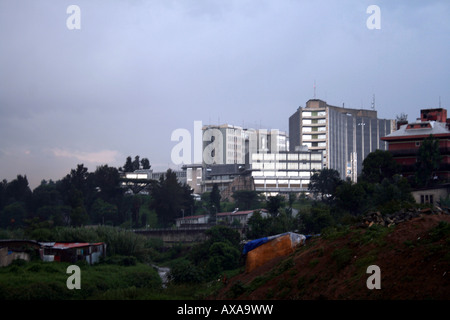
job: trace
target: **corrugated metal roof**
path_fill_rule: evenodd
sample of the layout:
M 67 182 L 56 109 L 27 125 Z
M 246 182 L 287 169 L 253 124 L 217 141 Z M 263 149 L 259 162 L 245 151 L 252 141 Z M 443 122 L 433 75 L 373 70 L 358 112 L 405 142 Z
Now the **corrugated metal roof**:
M 102 243 L 81 243 L 77 242 L 73 243 L 63 243 L 57 242 L 51 247 L 58 249 L 62 249 L 77 248 L 90 246 L 94 246 L 104 244 Z
M 247 215 L 254 212 L 259 210 L 244 210 L 246 211 L 229 212 L 225 212 L 217 213 L 217 216 L 221 216 L 240 215 Z M 188 216 L 180 218 L 177 218 L 177 220 L 197 219 L 207 216 L 208 215 L 196 215 L 194 216 Z M 262 208 L 261 212 L 267 212 L 267 210 L 263 209 Z
M 447 128 L 445 123 L 434 121 L 429 121 L 423 122 L 410 123 L 402 126 L 397 130 L 388 135 L 381 139 L 385 140 L 389 140 L 395 138 L 408 138 L 416 136 L 424 136 L 435 135 L 450 134 L 450 132 Z M 431 125 L 426 127 L 420 128 L 408 128 L 412 124 L 418 124 L 416 125 L 425 124 Z
M 236 215 L 247 215 L 254 212 L 259 210 L 246 210 L 246 211 L 229 212 L 218 213 L 217 216 L 221 216 Z M 260 210 L 260 211 L 264 212 L 268 212 L 267 211 L 263 209 L 264 210 Z
M 175 219 L 177 220 L 188 219 L 196 219 L 201 218 L 207 216 L 205 215 L 194 215 L 190 216 L 187 216 L 179 218 Z

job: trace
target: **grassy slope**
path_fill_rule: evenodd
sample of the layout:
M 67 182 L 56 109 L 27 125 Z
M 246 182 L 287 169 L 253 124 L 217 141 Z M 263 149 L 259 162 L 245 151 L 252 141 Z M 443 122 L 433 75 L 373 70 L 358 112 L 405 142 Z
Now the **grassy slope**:
M 117 299 L 142 299 L 155 297 L 161 285 L 161 281 L 157 273 L 153 268 L 143 264 L 139 264 L 132 266 L 122 266 L 103 264 L 91 266 L 84 264 L 80 265 L 81 275 L 81 289 L 68 290 L 66 283 L 71 273 L 67 274 L 67 267 L 71 264 L 59 262 L 44 262 L 40 261 L 24 262 L 17 261 L 11 265 L 0 269 L 0 300 L 44 300 Z
M 424 215 L 392 227 L 350 228 L 330 233 L 314 239 L 288 256 L 276 259 L 249 273 L 243 272 L 229 280 L 227 285 L 210 298 L 214 299 L 329 299 L 333 300 L 352 299 L 380 299 L 387 300 L 420 299 L 450 299 L 450 215 Z M 379 265 L 381 272 L 381 289 L 368 290 L 366 283 L 369 275 L 366 268 L 370 265 Z

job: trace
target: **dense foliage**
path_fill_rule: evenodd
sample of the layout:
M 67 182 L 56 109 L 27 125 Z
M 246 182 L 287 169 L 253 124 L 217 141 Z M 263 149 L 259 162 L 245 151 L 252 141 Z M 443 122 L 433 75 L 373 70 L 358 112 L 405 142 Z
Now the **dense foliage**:
M 126 228 L 157 227 L 161 226 L 168 227 L 174 224 L 176 218 L 182 216 L 182 211 L 195 209 L 190 188 L 179 183 L 174 172 L 169 169 L 158 181 L 154 180 L 147 188 L 147 193 L 134 193 L 121 186 L 121 173 L 128 172 L 121 168 L 110 167 L 106 165 L 99 166 L 91 173 L 83 164 L 79 164 L 64 177 L 56 182 L 43 180 L 39 186 L 31 190 L 26 176 L 18 175 L 16 179 L 9 181 L 3 180 L 0 184 L 0 228 L 13 229 L 24 228 L 30 233 L 38 229 L 42 230 L 58 226 L 104 225 L 119 226 Z M 150 169 L 149 159 L 136 157 L 133 162 L 129 156 L 124 166 L 125 170 Z
M 72 295 L 61 289 L 64 281 L 54 284 L 50 279 L 52 272 L 65 279 L 67 274 L 60 275 L 63 265 L 43 264 L 36 261 L 28 266 L 18 262 L 0 271 L 0 298 L 15 299 L 35 298 L 41 294 L 43 298 L 83 299 L 92 298 L 131 298 L 154 297 L 161 288 L 161 282 L 151 265 L 170 266 L 170 283 L 165 292 L 170 292 L 171 288 L 196 288 L 206 284 L 217 283 L 218 278 L 243 266 L 242 247 L 241 240 L 252 239 L 293 231 L 305 234 L 317 234 L 334 227 L 352 224 L 369 211 L 379 211 L 384 215 L 405 207 L 415 205 L 411 192 L 411 183 L 399 174 L 398 167 L 388 152 L 376 150 L 363 161 L 364 167 L 357 183 L 340 179 L 337 171 L 328 168 L 313 173 L 309 190 L 312 196 L 308 196 L 304 193 L 272 196 L 266 197 L 255 191 L 237 191 L 232 194 L 234 202 L 222 201 L 218 188 L 203 194 L 200 201 L 193 201 L 190 188 L 177 182 L 176 174 L 169 169 L 159 180 L 151 182 L 149 194 L 130 194 L 120 187 L 122 168 L 117 169 L 104 165 L 91 172 L 82 164 L 58 181 L 43 181 L 34 191 L 29 188 L 26 176 L 19 175 L 13 181 L 0 181 L 0 238 L 26 238 L 40 241 L 89 242 L 105 241 L 108 245 L 108 256 L 99 266 L 84 266 L 93 280 L 83 293 Z M 127 229 L 145 227 L 172 227 L 176 218 L 186 214 L 213 214 L 222 211 L 231 211 L 237 209 L 254 211 L 246 226 L 236 223 L 231 226 L 217 225 L 207 231 L 208 240 L 192 246 L 175 245 L 169 248 L 163 246 L 162 241 L 146 239 Z M 149 161 L 138 157 L 128 157 L 124 167 L 128 170 L 150 168 Z M 435 167 L 436 160 L 429 163 L 429 170 L 423 182 L 428 183 Z M 28 285 L 16 285 L 20 276 L 31 281 Z M 232 226 L 244 227 L 242 237 Z M 127 280 L 127 284 L 112 280 L 116 276 Z M 39 279 L 31 276 L 31 270 L 38 271 Z M 8 281 L 3 281 L 8 273 L 12 275 Z M 266 209 L 269 213 L 264 215 L 260 209 Z M 422 154 L 429 154 L 425 146 Z M 109 271 L 108 277 L 100 274 Z M 418 166 L 428 166 L 420 161 Z M 186 292 L 184 298 L 193 296 Z M 86 225 L 96 225 L 87 229 Z M 143 285 L 138 279 L 144 279 Z
M 225 270 L 232 270 L 239 267 L 241 254 L 242 249 L 240 245 L 240 234 L 235 230 L 225 226 L 215 226 L 207 231 L 208 240 L 194 246 L 183 259 L 177 261 L 171 265 L 171 279 L 176 283 L 199 283 L 205 281 L 210 281 L 219 277 Z

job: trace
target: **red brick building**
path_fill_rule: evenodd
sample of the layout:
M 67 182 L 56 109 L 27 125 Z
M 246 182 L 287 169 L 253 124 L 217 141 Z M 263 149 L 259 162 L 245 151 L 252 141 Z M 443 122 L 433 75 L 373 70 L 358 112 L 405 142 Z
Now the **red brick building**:
M 401 124 L 397 130 L 386 136 L 380 139 L 388 143 L 388 149 L 392 154 L 394 158 L 402 167 L 402 174 L 407 177 L 415 174 L 415 165 L 417 161 L 417 154 L 422 142 L 431 135 L 435 138 L 439 139 L 439 144 L 440 152 L 442 157 L 440 167 L 435 176 L 440 182 L 446 182 L 450 180 L 450 131 L 449 129 L 450 119 L 447 119 L 447 110 L 442 108 L 435 109 L 425 109 L 421 110 L 420 118 L 416 122 Z

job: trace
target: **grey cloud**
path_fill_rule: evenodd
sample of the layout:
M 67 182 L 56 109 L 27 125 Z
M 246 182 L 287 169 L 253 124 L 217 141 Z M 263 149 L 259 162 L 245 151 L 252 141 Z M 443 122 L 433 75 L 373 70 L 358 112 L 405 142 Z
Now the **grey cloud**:
M 440 95 L 443 106 L 448 106 L 449 61 L 450 51 L 448 15 L 450 6 L 447 1 L 379 1 L 383 29 L 374 31 L 366 29 L 367 9 L 372 1 L 282 1 L 274 0 L 176 1 L 42 1 L 4 1 L 0 3 L 0 37 L 2 41 L 0 60 L 0 146 L 3 151 L 0 177 L 24 173 L 38 181 L 47 178 L 57 179 L 64 170 L 68 172 L 76 159 L 56 157 L 49 150 L 95 154 L 105 150 L 111 150 L 123 156 L 140 154 L 162 169 L 171 165 L 170 152 L 175 143 L 170 141 L 171 132 L 178 128 L 193 130 L 193 121 L 212 122 L 226 122 L 238 125 L 258 126 L 287 130 L 288 118 L 297 108 L 313 96 L 313 85 L 316 80 L 316 95 L 331 104 L 368 108 L 375 93 L 379 117 L 392 118 L 403 111 L 414 118 L 422 107 L 436 106 Z M 81 7 L 81 30 L 70 31 L 66 27 L 66 7 L 75 3 Z M 21 152 L 32 148 L 33 162 Z M 51 172 L 58 162 L 58 173 Z

